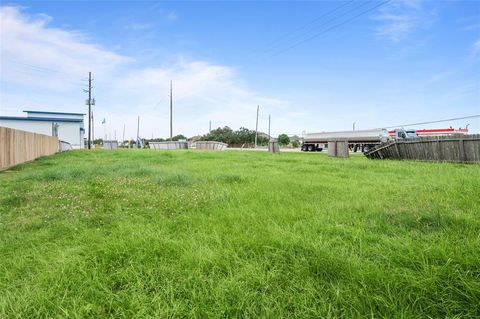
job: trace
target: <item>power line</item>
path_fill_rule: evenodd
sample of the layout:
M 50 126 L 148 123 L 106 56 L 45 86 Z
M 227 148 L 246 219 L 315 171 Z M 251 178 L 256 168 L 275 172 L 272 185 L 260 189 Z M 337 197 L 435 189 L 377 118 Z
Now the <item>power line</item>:
M 81 83 L 79 79 L 75 79 L 59 73 L 57 74 L 51 74 L 51 76 L 54 76 L 61 79 L 64 82 L 66 82 L 73 85 L 82 85 L 85 83 Z M 30 69 L 17 69 L 12 71 L 16 74 L 23 74 L 29 76 L 29 80 L 32 76 L 35 77 L 42 76 L 36 72 L 40 70 Z M 7 71 L 2 70 L 1 73 L 6 73 Z
M 478 115 L 474 115 L 462 117 L 447 119 L 433 121 L 414 123 L 407 124 L 388 126 L 382 128 L 392 128 L 397 127 L 412 126 L 421 125 L 438 123 L 459 120 L 474 118 L 480 118 L 480 114 Z
M 11 59 L 7 59 L 11 64 L 15 64 L 19 66 L 22 66 L 27 67 L 34 71 L 44 73 L 54 73 L 60 76 L 67 78 L 71 78 L 71 73 L 68 73 L 64 71 L 48 68 L 30 64 L 19 62 Z
M 269 46 L 274 46 L 261 51 L 263 52 L 267 52 L 274 48 L 277 44 L 281 43 L 284 39 L 288 38 L 298 32 L 310 26 L 315 24 L 316 22 L 329 15 L 346 6 L 355 0 L 351 0 L 346 2 L 345 2 L 331 10 L 314 19 L 303 25 L 297 28 L 293 31 L 285 34 L 284 35 L 279 37 L 275 40 L 270 43 Z M 312 30 L 312 28 L 309 29 Z
M 290 46 L 278 52 L 271 55 L 273 57 L 290 50 L 321 35 L 323 35 L 334 29 L 338 28 L 356 19 L 361 16 L 378 8 L 392 1 L 393 0 L 386 0 L 375 6 L 363 11 L 340 23 L 334 25 L 324 30 L 298 42 L 297 42 Z
M 317 26 L 308 29 L 308 30 L 304 35 L 300 35 L 299 38 L 300 38 L 313 32 L 320 27 L 327 26 L 331 22 L 333 22 L 345 16 L 370 3 L 372 1 L 368 1 L 366 2 L 362 2 L 358 5 L 350 9 L 325 21 Z
M 63 73 L 63 72 L 56 70 L 48 68 L 38 66 L 25 63 L 22 63 L 14 60 L 8 59 L 11 63 L 15 64 L 32 68 L 40 72 L 49 73 Z
M 36 76 L 40 75 L 37 73 L 49 74 L 53 76 L 62 78 L 72 84 L 78 85 L 80 83 L 78 79 L 72 78 L 72 75 L 66 72 L 38 66 L 30 64 L 24 63 L 19 62 L 11 59 L 4 59 L 3 57 L 2 62 L 5 60 L 9 62 L 9 66 L 14 67 L 13 72 L 18 73 L 24 74 L 32 76 L 32 75 Z M 20 68 L 13 66 L 15 65 L 20 66 Z M 5 72 L 3 69 L 1 73 Z

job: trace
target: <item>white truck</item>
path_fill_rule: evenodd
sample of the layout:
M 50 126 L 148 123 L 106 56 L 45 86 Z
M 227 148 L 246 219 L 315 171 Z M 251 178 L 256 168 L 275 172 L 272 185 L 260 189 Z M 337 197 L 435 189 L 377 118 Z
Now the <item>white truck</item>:
M 401 129 L 395 130 L 395 134 L 392 138 L 386 129 L 372 129 L 370 130 L 343 131 L 335 132 L 331 132 L 309 133 L 305 134 L 301 150 L 310 152 L 317 151 L 322 151 L 324 147 L 329 141 L 338 140 L 344 140 L 348 141 L 350 148 L 355 152 L 360 148 L 364 153 L 376 145 L 386 142 L 391 139 L 409 139 L 418 137 L 415 130 L 407 130 Z

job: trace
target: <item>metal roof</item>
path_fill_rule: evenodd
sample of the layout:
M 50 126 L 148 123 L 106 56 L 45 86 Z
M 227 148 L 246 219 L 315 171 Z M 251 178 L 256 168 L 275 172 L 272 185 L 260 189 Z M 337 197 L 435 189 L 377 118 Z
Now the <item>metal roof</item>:
M 0 120 L 15 120 L 34 121 L 39 121 L 58 122 L 83 122 L 83 119 L 69 118 L 57 118 L 29 117 L 24 117 L 4 116 L 0 116 Z
M 86 115 L 86 113 L 74 113 L 56 112 L 42 111 L 38 111 L 24 110 L 23 112 L 33 113 L 42 114 L 54 114 L 71 115 Z

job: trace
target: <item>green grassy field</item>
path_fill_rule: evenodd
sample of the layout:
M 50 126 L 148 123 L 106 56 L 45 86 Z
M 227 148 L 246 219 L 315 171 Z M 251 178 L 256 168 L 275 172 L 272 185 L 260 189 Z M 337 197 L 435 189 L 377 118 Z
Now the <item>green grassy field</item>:
M 125 150 L 121 151 L 72 151 L 37 160 L 0 173 L 0 318 L 90 317 L 143 318 L 189 317 L 296 318 L 382 317 L 389 318 L 480 318 L 480 166 L 406 161 L 372 161 L 360 156 L 344 159 L 329 158 L 324 154 L 244 152 L 225 152 Z

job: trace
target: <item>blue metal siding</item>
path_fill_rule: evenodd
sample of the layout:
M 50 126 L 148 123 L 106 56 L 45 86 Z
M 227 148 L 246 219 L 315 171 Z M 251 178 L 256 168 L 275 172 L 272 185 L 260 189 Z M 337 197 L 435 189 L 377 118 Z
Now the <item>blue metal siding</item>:
M 36 111 L 24 110 L 23 112 L 31 113 L 46 114 L 54 114 L 71 115 L 86 115 L 86 113 L 74 113 L 56 112 L 40 111 Z
M 36 117 L 38 118 L 32 117 L 18 117 L 4 116 L 0 116 L 0 120 L 14 120 L 33 121 L 39 121 L 58 122 L 83 122 L 83 119 L 79 119 L 61 118 L 48 118 Z

